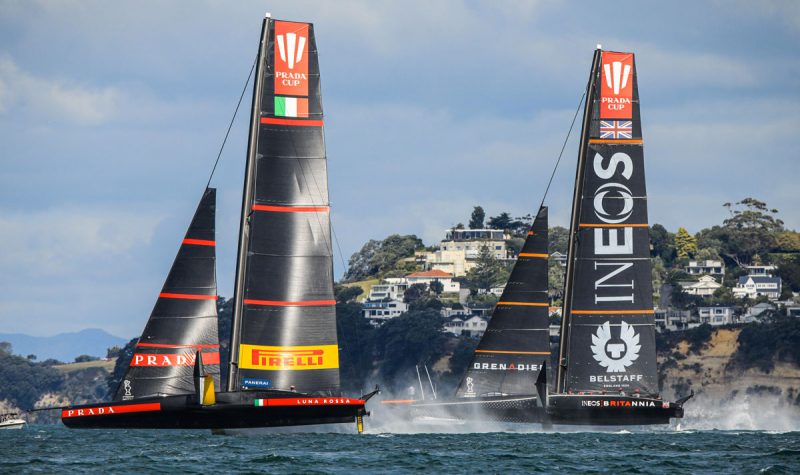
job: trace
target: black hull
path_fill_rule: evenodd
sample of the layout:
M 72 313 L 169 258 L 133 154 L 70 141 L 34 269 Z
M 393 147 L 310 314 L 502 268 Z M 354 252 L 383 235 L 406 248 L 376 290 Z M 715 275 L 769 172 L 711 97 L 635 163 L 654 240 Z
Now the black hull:
M 281 392 L 232 392 L 217 394 L 217 403 L 210 406 L 197 406 L 193 395 L 171 396 L 139 399 L 128 401 L 68 407 L 62 411 L 62 421 L 67 427 L 74 428 L 203 429 L 227 429 L 296 426 L 320 424 L 353 423 L 358 416 L 366 415 L 364 400 L 356 398 L 311 396 L 302 394 Z
M 552 424 L 573 425 L 620 426 L 670 424 L 670 419 L 683 417 L 683 405 L 658 399 L 643 397 L 603 395 L 582 395 L 558 394 L 548 396 L 547 415 L 548 421 Z
M 404 401 L 398 402 L 384 401 L 384 405 L 390 407 L 396 412 L 405 411 L 411 418 L 422 418 L 426 417 L 452 419 L 470 421 L 485 421 L 519 423 L 530 423 L 541 422 L 545 414 L 544 409 L 539 403 L 537 396 L 491 396 L 483 397 L 425 401 Z

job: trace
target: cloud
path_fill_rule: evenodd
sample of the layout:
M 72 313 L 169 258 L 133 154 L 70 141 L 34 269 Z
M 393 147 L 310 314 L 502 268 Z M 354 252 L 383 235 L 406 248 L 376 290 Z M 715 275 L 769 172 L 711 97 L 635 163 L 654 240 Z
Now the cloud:
M 10 58 L 0 58 L 0 114 L 16 113 L 16 107 L 30 115 L 49 118 L 56 117 L 61 121 L 91 125 L 99 124 L 108 121 L 120 109 L 122 98 L 118 90 L 111 87 L 92 88 L 79 86 L 63 80 L 38 78 L 22 70 Z
M 116 260 L 148 245 L 153 237 L 156 226 L 164 218 L 160 215 L 90 207 L 66 206 L 30 212 L 0 210 L 0 240 L 11 252 L 0 253 L 0 268 L 4 269 L 4 279 L 37 279 L 45 277 L 64 276 L 74 277 L 91 275 L 99 277 L 118 270 L 115 265 Z

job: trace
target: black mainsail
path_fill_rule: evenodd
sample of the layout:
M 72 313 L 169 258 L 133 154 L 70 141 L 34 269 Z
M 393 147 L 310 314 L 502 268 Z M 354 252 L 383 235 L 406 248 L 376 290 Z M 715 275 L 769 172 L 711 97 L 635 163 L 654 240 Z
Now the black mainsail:
M 269 20 L 265 23 L 256 74 L 243 202 L 231 347 L 232 353 L 228 387 L 230 391 L 249 388 L 272 388 L 335 395 L 339 390 L 338 347 L 336 329 L 327 176 L 318 58 L 313 24 Z
M 536 381 L 550 355 L 549 331 L 548 262 L 548 216 L 546 207 L 541 207 L 529 231 L 502 295 L 495 308 L 486 330 L 475 351 L 475 356 L 457 390 L 456 397 L 466 397 L 508 395 L 536 395 Z
M 193 371 L 196 354 L 200 352 L 205 373 L 213 376 L 215 385 L 219 386 L 219 347 L 216 304 L 217 288 L 215 269 L 215 212 L 216 190 L 208 187 L 204 193 L 143 332 L 132 356 L 129 367 L 114 396 L 114 401 L 125 401 L 148 396 L 190 394 L 195 392 Z
M 215 393 L 208 382 L 218 378 L 220 360 L 216 321 L 213 239 L 213 190 L 207 192 L 134 356 L 134 362 L 145 361 L 147 367 L 133 364 L 114 402 L 66 407 L 62 412 L 62 421 L 70 428 L 247 428 L 355 422 L 361 433 L 366 401 L 376 394 L 377 390 L 356 399 L 340 395 L 326 163 L 318 66 L 313 24 L 271 20 L 269 16 L 263 21 L 257 62 L 243 199 L 235 289 L 228 390 Z
M 595 52 L 586 97 L 571 218 L 556 393 L 548 397 L 548 416 L 552 422 L 570 424 L 651 424 L 668 423 L 670 417 L 681 417 L 684 398 L 673 403 L 663 401 L 658 394 L 647 206 L 639 97 L 634 54 L 604 51 L 598 48 Z

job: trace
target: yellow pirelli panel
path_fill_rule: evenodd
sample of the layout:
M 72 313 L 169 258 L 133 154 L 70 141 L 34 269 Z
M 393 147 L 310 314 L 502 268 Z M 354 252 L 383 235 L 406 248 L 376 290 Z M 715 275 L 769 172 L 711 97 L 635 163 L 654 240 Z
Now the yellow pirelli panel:
M 304 346 L 294 346 L 284 347 L 241 344 L 239 352 L 240 356 L 239 367 L 245 369 L 277 371 L 292 370 L 290 371 L 302 370 L 335 369 L 339 367 L 338 345 Z

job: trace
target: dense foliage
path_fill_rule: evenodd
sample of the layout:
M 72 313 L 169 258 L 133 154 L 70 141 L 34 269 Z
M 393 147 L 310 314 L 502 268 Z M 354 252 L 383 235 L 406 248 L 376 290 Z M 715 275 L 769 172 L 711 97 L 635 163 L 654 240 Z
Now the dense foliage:
M 60 390 L 64 384 L 64 376 L 53 368 L 42 363 L 36 363 L 30 359 L 21 356 L 13 355 L 11 345 L 6 342 L 0 342 L 0 400 L 7 400 L 16 406 L 23 409 L 32 408 L 43 394 Z
M 357 281 L 380 276 L 398 265 L 400 259 L 414 256 L 415 251 L 424 248 L 422 240 L 413 235 L 402 235 L 394 234 L 381 241 L 375 240 L 368 241 L 361 249 L 350 258 L 348 268 L 343 277 L 343 281 Z
M 784 316 L 772 311 L 770 315 L 766 320 L 768 324 L 749 324 L 743 328 L 738 338 L 739 345 L 732 362 L 738 367 L 744 369 L 755 367 L 768 372 L 772 370 L 776 360 L 800 365 L 800 318 Z

